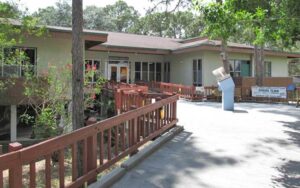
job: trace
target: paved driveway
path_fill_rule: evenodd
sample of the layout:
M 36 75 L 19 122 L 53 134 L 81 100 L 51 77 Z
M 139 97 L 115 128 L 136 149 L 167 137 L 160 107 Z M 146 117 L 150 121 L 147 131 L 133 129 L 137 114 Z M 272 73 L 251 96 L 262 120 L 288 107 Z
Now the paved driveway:
M 164 145 L 157 151 L 124 176 L 120 181 L 113 185 L 114 188 L 191 188 L 195 187 L 212 188 L 266 188 L 272 187 L 300 188 L 300 108 L 295 108 L 295 106 L 266 104 L 240 103 L 236 104 L 236 112 L 225 112 L 221 111 L 221 104 L 217 103 L 193 103 L 179 100 L 178 109 L 179 125 L 183 125 L 186 130 Z

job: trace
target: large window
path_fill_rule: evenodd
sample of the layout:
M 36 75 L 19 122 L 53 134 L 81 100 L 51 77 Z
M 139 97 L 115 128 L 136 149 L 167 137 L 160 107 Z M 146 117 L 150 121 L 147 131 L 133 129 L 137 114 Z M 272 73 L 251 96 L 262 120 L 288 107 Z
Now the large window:
M 142 65 L 142 81 L 148 81 L 148 62 L 143 62 Z
M 141 62 L 135 62 L 135 80 L 137 81 L 141 81 Z
M 4 48 L 2 52 L 3 55 L 1 60 L 0 75 L 3 77 L 20 77 L 24 76 L 26 72 L 29 73 L 36 74 L 36 48 L 20 47 L 14 47 L 10 48 Z
M 156 71 L 155 76 L 156 74 L 155 81 L 161 81 L 161 69 L 162 71 L 161 63 L 158 62 L 154 65 L 156 65 Z
M 246 60 L 231 60 L 229 61 L 230 65 L 230 75 L 233 77 L 246 77 L 251 76 L 251 65 L 250 61 Z
M 95 83 L 99 78 L 101 74 L 100 65 L 100 61 L 98 60 L 85 60 L 85 74 L 90 74 L 91 70 L 94 73 L 93 76 L 90 77 L 89 80 L 90 83 Z
M 170 62 L 165 62 L 164 65 L 164 82 L 165 82 L 169 83 L 170 81 Z
M 196 86 L 202 86 L 202 60 L 200 59 L 194 59 L 193 62 L 193 85 Z
M 264 76 L 267 77 L 271 77 L 272 76 L 271 72 L 272 66 L 270 65 L 272 65 L 271 61 L 265 61 L 264 64 Z
M 160 62 L 135 62 L 135 81 L 161 81 L 161 75 L 162 67 Z

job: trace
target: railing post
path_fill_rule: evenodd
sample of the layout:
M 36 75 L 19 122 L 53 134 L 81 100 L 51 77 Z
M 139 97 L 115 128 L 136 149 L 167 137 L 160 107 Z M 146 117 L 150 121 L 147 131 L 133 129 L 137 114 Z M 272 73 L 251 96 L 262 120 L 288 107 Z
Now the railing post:
M 117 114 L 118 116 L 121 112 L 121 108 L 122 104 L 120 103 L 122 102 L 121 95 L 122 97 L 121 91 L 122 93 L 121 89 L 116 89 L 115 94 L 115 106 Z
M 4 154 L 3 153 L 3 147 L 4 146 L 0 145 L 0 155 Z
M 173 114 L 172 115 L 172 119 L 175 120 L 177 119 L 177 101 L 175 101 L 172 106 L 173 106 L 173 111 L 172 109 Z
M 137 136 L 138 132 L 137 128 L 138 126 L 138 121 L 137 123 L 138 118 L 136 118 L 138 117 L 134 118 L 132 123 L 134 124 L 129 126 L 133 126 L 132 127 L 131 131 L 133 132 L 128 134 L 132 136 L 131 139 L 130 137 L 132 145 L 131 146 L 135 145 L 137 143 L 138 135 Z M 138 108 L 134 105 L 132 105 L 131 107 L 130 105 L 130 110 L 133 110 Z M 137 153 L 138 153 L 138 149 L 134 151 L 129 155 L 132 156 Z
M 92 170 L 97 168 L 97 138 L 96 134 L 93 135 L 87 138 L 87 172 L 88 172 Z M 93 124 L 97 122 L 96 118 L 89 118 L 86 123 L 87 126 Z M 98 180 L 96 176 L 94 177 L 88 181 L 88 184 L 90 184 Z
M 16 162 L 14 167 L 10 169 L 9 170 L 9 187 L 12 188 L 18 188 L 22 187 L 22 165 L 19 157 L 18 160 Z M 22 149 L 22 144 L 18 143 L 19 142 L 9 143 L 9 152 L 13 152 Z

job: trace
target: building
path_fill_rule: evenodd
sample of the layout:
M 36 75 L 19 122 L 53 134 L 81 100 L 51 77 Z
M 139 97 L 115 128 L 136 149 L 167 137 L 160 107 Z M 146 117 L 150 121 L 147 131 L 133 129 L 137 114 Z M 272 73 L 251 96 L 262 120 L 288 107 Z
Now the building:
M 204 86 L 217 85 L 216 81 L 211 72 L 222 65 L 220 57 L 220 41 L 200 37 L 185 40 L 111 32 L 106 32 L 90 30 L 84 30 L 85 50 L 85 56 L 86 64 L 96 67 L 97 71 L 108 79 L 119 82 L 158 81 L 178 83 L 186 85 Z M 48 33 L 42 37 L 29 36 L 25 38 L 24 43 L 16 46 L 11 49 L 2 49 L 5 50 L 24 51 L 27 55 L 32 68 L 36 75 L 40 75 L 47 70 L 49 64 L 61 67 L 71 62 L 71 28 L 47 26 Z M 229 43 L 228 48 L 231 67 L 231 74 L 236 77 L 240 76 L 245 77 L 254 76 L 253 47 L 248 45 L 233 43 Z M 289 58 L 299 58 L 300 54 L 291 53 L 266 50 L 265 53 L 265 76 L 280 77 L 288 77 L 288 64 Z M 17 105 L 20 105 L 21 89 L 16 88 L 8 96 L 0 98 L 0 105 L 10 106 L 10 124 L 11 140 L 16 140 L 17 114 Z M 1 60 L 0 75 L 3 78 L 8 77 L 13 74 L 21 78 L 24 73 L 21 65 L 11 65 L 5 64 L 5 60 Z

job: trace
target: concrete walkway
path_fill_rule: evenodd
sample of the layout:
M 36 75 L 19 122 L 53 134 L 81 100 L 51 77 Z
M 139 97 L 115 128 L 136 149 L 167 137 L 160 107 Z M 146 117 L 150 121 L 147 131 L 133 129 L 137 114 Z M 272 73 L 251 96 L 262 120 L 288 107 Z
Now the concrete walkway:
M 185 130 L 129 172 L 119 181 L 112 186 L 116 188 L 202 188 L 266 188 L 272 187 L 300 188 L 300 108 L 295 108 L 295 106 L 245 103 L 237 103 L 235 112 L 224 112 L 220 110 L 222 104 L 216 103 L 194 103 L 183 101 L 179 101 L 178 108 L 179 125 L 183 125 Z

